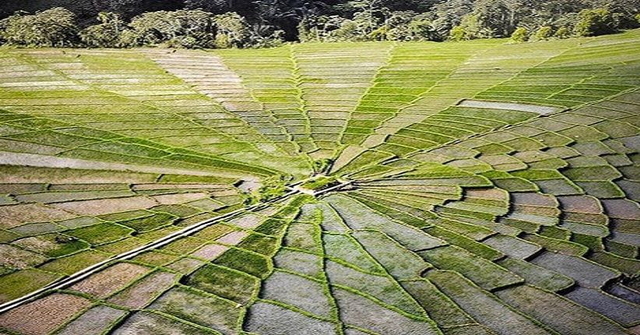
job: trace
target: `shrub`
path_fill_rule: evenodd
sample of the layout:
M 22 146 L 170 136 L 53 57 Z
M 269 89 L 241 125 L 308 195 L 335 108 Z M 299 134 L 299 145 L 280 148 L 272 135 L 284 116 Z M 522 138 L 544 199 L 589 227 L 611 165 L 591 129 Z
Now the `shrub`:
M 564 27 L 560 27 L 556 32 L 554 35 L 554 37 L 564 39 L 562 38 L 566 38 L 570 37 L 570 32 L 568 28 Z
M 74 46 L 78 41 L 77 37 L 78 31 L 75 14 L 66 9 L 57 7 L 30 15 L 20 12 L 0 21 L 0 37 L 9 44 L 42 47 L 65 47 Z
M 315 172 L 320 173 L 326 173 L 331 167 L 334 161 L 333 160 L 329 158 L 324 158 L 326 159 L 315 160 L 313 163 L 313 167 Z
M 460 26 L 456 26 L 451 29 L 449 36 L 449 39 L 455 41 L 461 41 L 465 39 L 466 33 L 464 27 Z
M 461 24 L 453 28 L 450 33 L 450 39 L 456 41 L 465 40 L 469 40 L 483 38 L 491 38 L 494 34 L 493 30 L 489 28 L 483 26 L 479 16 L 475 15 L 467 15 L 462 18 Z
M 247 23 L 244 18 L 236 13 L 225 13 L 214 17 L 214 21 L 217 27 L 217 31 L 215 37 L 215 46 L 219 48 L 242 47 L 250 43 L 251 36 L 251 32 Z
M 578 16 L 579 20 L 574 29 L 574 33 L 579 36 L 595 36 L 613 33 L 617 32 L 617 24 L 614 16 L 608 9 L 602 8 L 597 9 L 586 9 L 581 11 Z
M 439 40 L 438 34 L 433 25 L 432 21 L 425 18 L 417 17 L 409 23 L 409 32 L 412 40 L 425 41 L 432 41 Z
M 546 40 L 552 37 L 553 33 L 552 28 L 549 26 L 543 26 L 538 29 L 535 35 L 535 39 L 538 40 Z
M 528 37 L 528 32 L 527 28 L 519 27 L 512 33 L 511 38 L 512 41 L 517 43 L 521 43 L 527 41 Z

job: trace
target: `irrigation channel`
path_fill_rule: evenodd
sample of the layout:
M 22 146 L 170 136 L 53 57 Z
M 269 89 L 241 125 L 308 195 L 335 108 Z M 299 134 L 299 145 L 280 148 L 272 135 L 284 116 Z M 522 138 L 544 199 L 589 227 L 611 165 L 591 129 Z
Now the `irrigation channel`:
M 273 204 L 284 201 L 294 195 L 302 193 L 317 197 L 332 191 L 336 191 L 352 184 L 352 181 L 347 182 L 328 188 L 317 191 L 304 191 L 298 187 L 305 182 L 301 181 L 289 186 L 289 192 L 279 197 L 230 212 L 214 218 L 197 223 L 147 244 L 129 251 L 119 254 L 60 279 L 38 290 L 13 300 L 0 305 L 0 313 L 3 313 L 29 302 L 35 300 L 49 292 L 62 289 L 82 280 L 108 267 L 114 262 L 130 259 L 147 251 L 161 247 L 181 238 L 189 236 L 197 232 L 222 221 L 236 217 L 244 213 L 260 210 Z

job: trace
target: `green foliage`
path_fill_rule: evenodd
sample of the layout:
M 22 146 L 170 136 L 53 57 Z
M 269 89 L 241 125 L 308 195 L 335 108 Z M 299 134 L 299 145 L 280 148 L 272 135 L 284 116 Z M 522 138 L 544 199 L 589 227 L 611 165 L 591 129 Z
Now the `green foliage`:
M 303 184 L 302 187 L 306 189 L 313 190 L 319 190 L 339 184 L 339 182 L 333 177 L 321 176 L 319 177 L 314 179 Z
M 239 47 L 246 43 L 249 35 L 249 28 L 245 20 L 236 13 L 226 13 L 221 15 L 216 16 L 215 21 L 218 27 L 215 37 L 215 45 L 219 48 Z
M 118 14 L 109 12 L 102 12 L 98 14 L 98 19 L 101 23 L 97 25 L 93 25 L 86 28 L 80 32 L 80 38 L 84 44 L 90 47 L 102 47 L 111 48 L 124 47 L 128 46 L 126 35 L 128 37 L 132 32 L 127 28 L 126 23 L 122 20 Z
M 450 39 L 456 41 L 477 39 L 480 38 L 488 38 L 493 35 L 493 31 L 488 28 L 483 27 L 481 19 L 478 15 L 466 15 L 462 20 L 459 26 L 454 27 L 451 31 L 450 35 Z
M 514 42 L 519 43 L 526 42 L 528 38 L 528 31 L 526 28 L 520 27 L 515 30 L 511 36 L 511 40 Z
M 536 2 L 525 0 L 447 0 L 437 1 L 407 0 L 403 1 L 381 0 L 334 0 L 330 1 L 276 0 L 233 1 L 227 0 L 187 0 L 183 1 L 113 0 L 102 2 L 85 0 L 77 1 L 64 0 L 54 2 L 66 8 L 54 8 L 32 15 L 20 12 L 0 22 L 0 43 L 34 46 L 63 46 L 122 47 L 156 45 L 185 48 L 237 48 L 278 46 L 284 41 L 421 41 L 465 40 L 512 36 L 518 27 L 525 27 L 532 33 L 531 40 L 544 40 L 552 37 L 565 38 L 573 34 L 581 36 L 594 36 L 640 26 L 640 0 L 613 0 L 605 3 L 599 0 L 585 0 L 577 1 L 555 0 Z M 54 4 L 37 1 L 26 3 L 10 0 L 10 4 L 0 10 L 1 16 L 20 9 L 34 11 L 48 8 Z M 92 16 L 98 15 L 99 24 L 76 27 L 74 12 L 82 23 L 90 22 Z
M 579 13 L 579 19 L 574 29 L 574 33 L 579 36 L 595 36 L 617 32 L 617 25 L 615 16 L 606 8 L 600 8 L 596 9 L 585 9 Z
M 246 251 L 241 249 L 230 249 L 214 261 L 214 264 L 223 266 L 240 271 L 241 271 L 259 278 L 262 278 L 266 276 L 269 270 L 269 265 L 267 260 L 264 256 Z
M 431 21 L 427 16 L 411 11 L 404 11 L 388 12 L 382 9 L 371 9 L 367 6 L 353 7 L 357 10 L 352 19 L 336 16 L 322 16 L 314 20 L 303 20 L 298 26 L 300 40 L 304 42 L 311 41 L 415 41 L 437 40 L 438 38 Z
M 65 8 L 57 7 L 31 15 L 28 15 L 23 12 L 19 12 L 7 18 L 0 21 L 0 38 L 10 44 L 17 45 L 43 47 L 65 47 L 74 46 L 77 42 L 77 38 L 78 28 L 76 24 L 76 18 L 75 14 Z
M 563 39 L 571 36 L 571 34 L 568 28 L 564 27 L 560 27 L 556 32 L 554 35 L 554 37 Z
M 248 194 L 244 201 L 245 205 L 250 205 L 255 204 L 261 202 L 267 202 L 283 195 L 287 192 L 287 188 L 286 183 L 289 181 L 283 176 L 278 175 L 270 177 L 262 181 L 262 186 L 256 191 L 250 194 Z
M 464 40 L 466 35 L 464 27 L 460 26 L 456 26 L 451 29 L 449 36 L 449 39 L 453 41 L 460 41 Z
M 313 164 L 314 171 L 318 173 L 323 173 L 328 172 L 333 163 L 333 160 L 329 158 L 324 158 L 326 159 L 322 159 L 314 161 Z
M 214 47 L 214 37 L 215 29 L 213 19 L 213 14 L 199 10 L 180 10 L 172 12 L 164 11 L 145 13 L 132 19 L 130 25 L 134 34 L 134 45 L 151 45 L 165 43 L 169 46 L 176 47 L 194 48 L 198 47 L 203 48 Z
M 546 40 L 552 37 L 553 35 L 553 31 L 552 27 L 548 26 L 544 26 L 539 28 L 535 34 L 535 40 Z

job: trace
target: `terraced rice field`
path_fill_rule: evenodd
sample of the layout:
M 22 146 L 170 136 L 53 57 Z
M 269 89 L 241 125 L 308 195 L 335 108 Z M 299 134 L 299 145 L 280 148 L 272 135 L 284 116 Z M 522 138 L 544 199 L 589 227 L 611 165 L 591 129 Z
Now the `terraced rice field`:
M 493 39 L 455 43 L 394 43 L 302 44 L 263 50 L 178 51 L 157 49 L 111 50 L 1 49 L 0 59 L 0 302 L 12 307 L 0 315 L 0 332 L 10 334 L 447 334 L 640 334 L 640 29 L 612 36 L 518 44 Z M 333 159 L 329 172 L 342 186 L 311 196 L 295 188 L 283 198 L 245 211 L 243 190 L 279 174 L 293 186 L 313 175 L 314 161 Z M 55 283 L 97 263 L 96 269 L 59 287 Z M 10 302 L 54 283 L 53 288 L 13 306 Z

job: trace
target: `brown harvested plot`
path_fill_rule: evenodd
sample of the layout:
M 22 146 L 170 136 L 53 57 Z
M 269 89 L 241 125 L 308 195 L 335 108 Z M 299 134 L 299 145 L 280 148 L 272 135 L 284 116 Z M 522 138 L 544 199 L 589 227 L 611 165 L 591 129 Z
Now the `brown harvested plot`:
M 209 260 L 213 260 L 215 259 L 229 249 L 229 247 L 223 245 L 219 245 L 209 244 L 211 245 L 206 245 L 202 247 L 193 253 L 192 252 L 191 256 L 205 259 Z
M 65 220 L 70 219 L 77 216 L 59 209 L 52 208 L 47 206 L 36 204 L 17 204 L 19 205 L 4 206 L 0 207 L 0 228 L 9 229 L 20 225 L 24 223 L 35 222 Z
M 46 297 L 21 306 L 0 315 L 0 326 L 4 327 L 12 331 L 27 335 L 49 334 L 66 322 L 82 310 L 91 305 L 91 301 L 77 296 L 55 293 Z
M 186 275 L 191 273 L 206 263 L 199 260 L 188 258 L 183 258 L 171 264 L 166 266 L 168 268 Z
M 113 199 L 88 200 L 86 201 L 75 201 L 51 205 L 54 207 L 83 215 L 98 215 L 142 209 L 147 209 L 155 206 L 158 204 L 149 198 L 140 196 L 141 197 L 133 197 Z
M 156 272 L 140 280 L 133 285 L 109 299 L 108 302 L 133 309 L 140 309 L 144 307 L 160 294 L 171 287 L 177 279 L 178 275 L 166 272 Z
M 167 183 L 165 184 L 139 184 L 133 185 L 133 189 L 137 191 L 140 190 L 153 190 L 176 189 L 195 189 L 199 190 L 204 189 L 210 190 L 209 189 L 217 190 L 222 189 L 226 189 L 230 187 L 224 184 L 175 184 Z
M 70 289 L 92 295 L 98 298 L 105 298 L 127 285 L 134 280 L 144 275 L 150 271 L 149 268 L 138 265 L 127 263 L 119 263 L 97 273 L 70 287 Z
M 632 220 L 638 220 L 640 217 L 640 208 L 637 203 L 629 200 L 623 199 L 614 199 L 612 200 L 602 200 L 602 203 L 608 215 L 613 218 L 616 218 Z
M 557 197 L 564 211 L 583 213 L 600 214 L 602 210 L 598 202 L 597 198 L 592 197 L 588 196 L 581 195 L 577 196 L 569 196 Z
M 173 194 L 154 196 L 154 199 L 161 204 L 166 205 L 181 204 L 192 201 L 200 200 L 209 197 L 209 195 L 205 193 L 183 193 L 179 194 Z
M 60 184 L 67 183 L 86 183 L 90 184 L 97 183 L 124 183 L 147 182 L 153 182 L 157 177 L 157 175 L 132 172 L 123 172 L 99 170 L 83 170 L 18 166 L 12 167 L 4 166 L 0 173 L 0 180 L 4 183 L 56 183 Z
M 6 266 L 14 268 L 23 269 L 27 267 L 37 265 L 42 263 L 46 261 L 47 257 L 26 250 L 15 247 L 10 245 L 0 244 L 0 265 Z
M 217 242 L 229 245 L 236 245 L 240 243 L 244 238 L 248 236 L 248 233 L 244 231 L 237 231 L 228 234 L 216 240 L 216 242 Z
M 50 168 L 65 169 L 69 170 L 74 169 L 103 172 L 105 177 L 109 178 L 108 175 L 121 175 L 128 176 L 132 182 L 152 182 L 156 179 L 148 174 L 175 174 L 198 175 L 210 175 L 212 174 L 200 171 L 158 167 L 143 165 L 112 163 L 90 160 L 24 153 L 14 153 L 4 152 L 0 154 L 0 160 L 5 164 L 38 168 Z M 103 180 L 99 182 L 122 181 L 127 180 L 121 177 L 115 180 L 111 177 L 110 181 Z M 73 177 L 73 172 L 68 174 Z M 133 179 L 130 177 L 138 177 Z
M 230 224 L 246 229 L 252 229 L 258 226 L 264 219 L 264 218 L 258 215 L 254 214 L 247 214 L 237 218 L 229 221 Z

